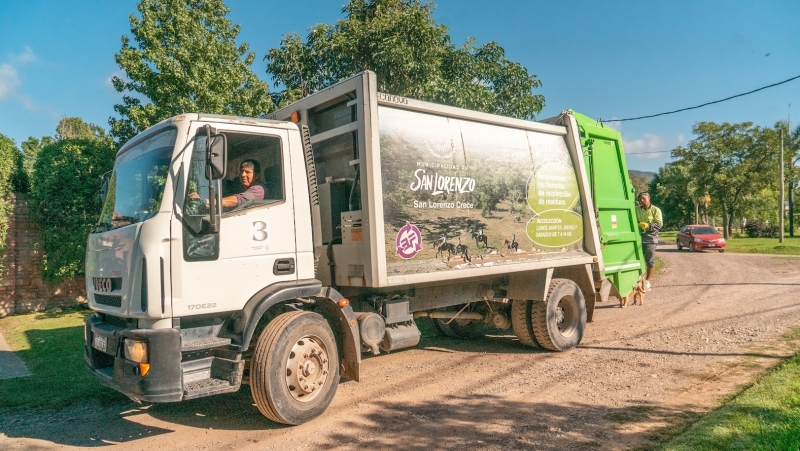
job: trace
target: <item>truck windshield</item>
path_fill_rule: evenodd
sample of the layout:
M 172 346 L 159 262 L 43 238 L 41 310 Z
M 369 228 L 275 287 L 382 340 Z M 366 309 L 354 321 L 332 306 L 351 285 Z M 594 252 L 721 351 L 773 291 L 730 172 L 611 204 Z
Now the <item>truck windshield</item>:
M 115 168 L 111 176 L 107 190 L 107 194 L 95 233 L 110 230 L 145 221 L 155 215 L 159 210 L 166 182 L 170 160 L 177 135 L 177 129 L 168 129 L 141 142 L 129 149 L 119 157 Z

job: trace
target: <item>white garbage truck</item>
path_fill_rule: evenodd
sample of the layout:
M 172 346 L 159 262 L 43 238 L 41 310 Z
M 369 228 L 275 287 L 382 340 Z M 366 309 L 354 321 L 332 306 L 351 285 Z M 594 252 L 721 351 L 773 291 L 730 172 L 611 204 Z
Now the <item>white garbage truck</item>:
M 417 322 L 427 321 L 444 335 L 466 338 L 480 334 L 488 327 L 513 331 L 522 345 L 563 352 L 579 346 L 596 301 L 631 290 L 643 269 L 633 213 L 633 198 L 620 141 L 591 135 L 603 126 L 569 111 L 546 122 L 518 120 L 378 92 L 375 73 L 363 72 L 262 118 L 186 113 L 160 122 L 129 141 L 118 152 L 113 170 L 103 189 L 104 202 L 96 230 L 89 236 L 86 257 L 86 280 L 89 305 L 96 312 L 85 319 L 85 363 L 102 383 L 138 401 L 173 402 L 236 391 L 248 383 L 256 405 L 269 420 L 298 425 L 324 413 L 342 380 L 359 381 L 362 353 L 377 354 L 415 346 L 421 340 Z M 593 146 L 607 146 L 613 174 L 593 175 Z M 625 257 L 606 269 L 602 249 L 617 246 Z M 604 179 L 616 180 L 612 195 L 603 193 Z

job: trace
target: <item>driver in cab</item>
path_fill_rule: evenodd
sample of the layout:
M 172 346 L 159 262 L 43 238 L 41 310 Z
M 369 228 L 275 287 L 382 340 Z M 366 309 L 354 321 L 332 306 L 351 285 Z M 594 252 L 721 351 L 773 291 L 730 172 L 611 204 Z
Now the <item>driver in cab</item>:
M 265 189 L 263 185 L 259 184 L 260 172 L 260 166 L 258 162 L 251 159 L 243 161 L 240 165 L 239 171 L 240 175 L 239 180 L 242 191 L 238 194 L 226 196 L 221 199 L 222 206 L 226 208 L 234 208 L 246 202 L 251 201 L 263 200 L 265 196 Z

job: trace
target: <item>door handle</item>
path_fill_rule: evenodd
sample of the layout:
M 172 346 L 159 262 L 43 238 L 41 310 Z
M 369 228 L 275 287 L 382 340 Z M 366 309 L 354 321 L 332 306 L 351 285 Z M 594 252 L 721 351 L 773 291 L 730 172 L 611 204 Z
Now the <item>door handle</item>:
M 294 274 L 295 270 L 295 261 L 292 257 L 288 259 L 280 259 L 276 260 L 273 267 L 273 271 L 274 275 L 281 275 Z

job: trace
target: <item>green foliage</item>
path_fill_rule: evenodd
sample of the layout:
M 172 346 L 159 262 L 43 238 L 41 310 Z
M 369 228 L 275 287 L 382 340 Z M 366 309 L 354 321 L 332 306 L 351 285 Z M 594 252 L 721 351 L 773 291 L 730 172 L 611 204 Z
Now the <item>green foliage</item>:
M 0 252 L 5 248 L 5 240 L 8 228 L 8 223 L 11 212 L 11 206 L 9 200 L 12 189 L 12 176 L 15 172 L 16 164 L 19 152 L 13 140 L 0 133 Z
M 663 208 L 668 227 L 675 227 L 695 221 L 696 214 L 699 222 L 705 217 L 717 215 L 722 216 L 726 238 L 731 235 L 735 218 L 769 215 L 769 211 L 778 210 L 771 192 L 777 181 L 777 154 L 779 147 L 775 130 L 759 127 L 747 122 L 738 124 L 701 122 L 693 125 L 693 132 L 696 136 L 687 147 L 678 147 L 672 151 L 674 162 L 661 169 L 651 185 L 654 196 L 654 203 Z
M 685 432 L 660 448 L 662 451 L 761 450 L 800 450 L 800 353 L 784 362 L 775 370 L 739 395 L 705 417 Z
M 22 163 L 23 169 L 28 178 L 31 179 L 33 175 L 33 167 L 38 155 L 43 147 L 53 142 L 53 137 L 46 136 L 41 138 L 41 140 L 34 137 L 30 137 L 20 145 L 23 156 Z
M 276 86 L 283 85 L 286 89 L 274 98 L 283 106 L 364 70 L 371 70 L 377 73 L 378 91 L 518 118 L 533 119 L 544 107 L 544 96 L 532 94 L 541 84 L 535 75 L 530 75 L 524 67 L 506 59 L 503 48 L 493 41 L 479 46 L 471 37 L 459 48 L 452 43 L 446 26 L 438 24 L 432 18 L 433 2 L 422 4 L 421 0 L 352 0 L 341 10 L 346 16 L 334 25 L 321 24 L 311 27 L 304 43 L 297 33 L 283 36 L 279 48 L 270 49 L 265 58 L 268 62 L 268 72 L 273 76 Z
M 110 138 L 95 139 L 79 138 L 68 138 L 56 141 L 44 147 L 38 157 L 34 166 L 34 177 L 31 182 L 30 206 L 32 216 L 43 228 L 43 247 L 45 259 L 44 276 L 49 279 L 59 279 L 77 276 L 83 273 L 87 235 L 96 223 L 102 206 L 99 197 L 100 177 L 113 168 L 116 146 Z
M 646 175 L 642 174 L 636 174 L 629 170 L 629 176 L 636 193 L 645 192 L 649 191 L 650 185 L 652 179 Z
M 748 237 L 753 238 L 765 237 L 768 238 L 777 238 L 779 234 L 776 226 L 767 224 L 757 219 L 753 219 L 748 221 L 744 227 L 744 229 Z
M 123 35 L 121 51 L 115 55 L 117 63 L 125 71 L 127 81 L 115 76 L 112 80 L 115 90 L 124 94 L 122 103 L 114 107 L 120 118 L 110 118 L 111 134 L 118 142 L 123 143 L 148 127 L 168 117 L 186 112 L 196 112 L 240 115 L 254 117 L 262 115 L 274 108 L 267 85 L 253 74 L 249 68 L 255 57 L 246 44 L 239 45 L 235 42 L 240 30 L 240 25 L 232 25 L 226 17 L 229 11 L 222 0 L 141 0 L 137 6 L 142 18 L 130 16 L 131 31 L 135 45 L 131 45 L 130 37 Z
M 691 180 L 689 174 L 688 165 L 683 162 L 679 161 L 661 167 L 651 183 L 649 189 L 651 196 L 652 203 L 662 210 L 665 229 L 677 229 L 689 223 L 694 223 L 694 208 L 692 198 Z
M 80 139 L 102 139 L 107 137 L 104 129 L 98 125 L 86 123 L 79 117 L 62 118 L 56 128 L 56 135 L 55 139 L 58 140 L 73 138 Z
M 24 154 L 17 151 L 13 157 L 14 161 L 14 169 L 9 180 L 11 191 L 18 193 L 27 193 L 29 189 L 29 177 L 24 167 Z

